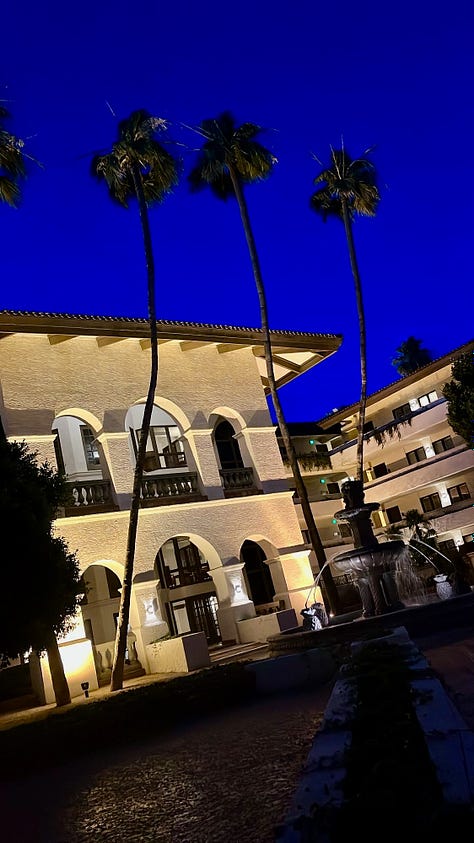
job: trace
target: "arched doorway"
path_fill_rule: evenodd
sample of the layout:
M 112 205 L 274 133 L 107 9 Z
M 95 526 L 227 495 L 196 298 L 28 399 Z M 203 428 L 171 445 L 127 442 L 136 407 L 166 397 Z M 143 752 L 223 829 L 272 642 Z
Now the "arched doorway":
M 167 597 L 165 604 L 168 622 L 171 634 L 180 635 L 192 632 L 204 632 L 208 645 L 219 643 L 221 638 L 217 617 L 218 602 L 212 579 L 209 573 L 209 563 L 199 548 L 186 536 L 176 536 L 163 544 L 157 555 L 155 565 L 160 584 Z
M 248 587 L 248 593 L 256 607 L 273 603 L 275 590 L 269 568 L 265 561 L 266 557 L 262 548 L 255 542 L 247 540 L 243 544 L 241 550 L 241 561 L 244 562 L 244 573 Z
M 92 643 L 99 686 L 109 683 L 112 665 L 115 639 L 119 608 L 121 583 L 119 577 L 109 568 L 103 565 L 95 564 L 88 567 L 80 578 L 84 596 L 80 602 L 85 635 Z

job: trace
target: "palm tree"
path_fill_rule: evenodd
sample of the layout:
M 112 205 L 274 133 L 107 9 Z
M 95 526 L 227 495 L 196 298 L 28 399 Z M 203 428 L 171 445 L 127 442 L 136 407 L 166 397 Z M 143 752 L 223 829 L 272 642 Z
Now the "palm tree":
M 396 356 L 391 360 L 392 364 L 396 369 L 399 375 L 404 376 L 411 374 L 421 367 L 426 365 L 432 361 L 432 355 L 428 350 L 421 347 L 422 341 L 410 335 L 406 341 L 402 342 L 400 346 L 396 349 Z
M 431 564 L 439 572 L 440 566 L 444 568 L 443 557 L 438 551 L 437 536 L 436 531 L 433 527 L 432 522 L 423 514 L 416 509 L 410 509 L 403 515 L 406 528 L 410 531 L 409 536 L 409 547 L 414 551 L 411 555 L 414 563 L 417 567 L 423 566 L 425 564 Z
M 236 197 L 247 243 L 259 300 L 267 376 L 271 395 L 278 423 L 293 475 L 297 493 L 320 570 L 324 568 L 326 557 L 312 513 L 306 488 L 304 484 L 277 390 L 274 372 L 266 296 L 259 259 L 244 191 L 244 185 L 266 179 L 270 174 L 277 160 L 257 139 L 262 127 L 248 122 L 236 127 L 234 117 L 228 112 L 224 112 L 218 118 L 204 120 L 198 130 L 204 139 L 204 144 L 198 155 L 197 161 L 189 176 L 191 189 L 197 190 L 208 185 L 216 196 L 221 199 Z M 329 569 L 325 568 L 323 578 L 331 610 L 335 611 L 337 606 L 337 593 Z
M 326 220 L 330 216 L 335 216 L 342 220 L 344 225 L 355 288 L 359 326 L 361 385 L 360 404 L 357 431 L 357 480 L 363 484 L 363 441 L 366 409 L 367 385 L 366 333 L 361 281 L 356 254 L 352 225 L 355 215 L 375 216 L 375 211 L 380 198 L 376 182 L 376 173 L 373 164 L 366 158 L 351 159 L 345 149 L 335 150 L 331 148 L 331 162 L 329 167 L 325 169 L 315 178 L 314 183 L 320 186 L 310 199 L 310 207 Z
M 26 170 L 24 160 L 24 155 L 22 151 L 24 142 L 4 129 L 0 122 L 0 202 L 4 202 L 13 207 L 17 207 L 20 199 L 20 189 L 18 184 L 18 180 L 26 176 Z M 4 107 L 0 105 L 0 121 L 10 116 L 8 111 Z
M 149 206 L 164 199 L 177 182 L 177 165 L 175 160 L 155 138 L 157 131 L 166 129 L 166 121 L 152 116 L 144 110 L 137 110 L 119 124 L 118 139 L 107 154 L 95 156 L 92 162 L 92 173 L 107 184 L 111 198 L 127 209 L 130 198 L 137 199 L 143 235 L 147 274 L 148 312 L 151 346 L 151 362 L 150 377 L 135 466 L 124 572 L 111 681 L 111 691 L 122 689 L 127 639 L 136 540 L 145 454 L 158 375 L 158 348 L 155 297 L 155 270 L 148 211 Z

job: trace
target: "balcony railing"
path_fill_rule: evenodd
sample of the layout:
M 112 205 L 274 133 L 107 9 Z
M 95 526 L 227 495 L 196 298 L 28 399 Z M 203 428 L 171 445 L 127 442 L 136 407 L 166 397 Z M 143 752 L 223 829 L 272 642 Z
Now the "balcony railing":
M 254 473 L 252 468 L 234 468 L 232 469 L 220 469 L 220 475 L 225 497 L 233 497 L 257 494 L 261 492 L 256 486 L 254 478 Z
M 83 515 L 103 512 L 114 511 L 118 509 L 112 497 L 111 484 L 108 480 L 77 481 L 79 482 L 67 481 L 68 499 L 65 505 L 65 514 L 67 517 L 79 515 Z
M 174 504 L 184 502 L 189 502 L 201 500 L 206 500 L 199 490 L 197 473 L 189 473 L 179 473 L 148 477 L 142 480 L 141 489 L 141 505 L 145 507 Z
M 212 578 L 209 574 L 209 565 L 206 563 L 201 566 L 186 569 L 177 567 L 172 569 L 165 565 L 164 568 L 164 579 L 165 587 L 172 589 L 207 582 L 212 582 Z

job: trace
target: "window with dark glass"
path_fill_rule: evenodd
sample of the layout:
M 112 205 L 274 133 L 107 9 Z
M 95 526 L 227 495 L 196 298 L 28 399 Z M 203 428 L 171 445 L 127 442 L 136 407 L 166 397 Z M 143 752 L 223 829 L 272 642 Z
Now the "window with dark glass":
M 363 432 L 366 433 L 370 432 L 374 430 L 374 425 L 373 421 L 368 421 L 364 423 Z
M 91 470 L 96 469 L 100 466 L 100 456 L 94 432 L 90 427 L 81 425 L 81 432 L 87 468 Z
M 395 420 L 401 419 L 410 414 L 411 408 L 409 403 L 406 403 L 400 406 L 393 409 L 392 413 Z
M 156 557 L 162 588 L 173 588 L 191 585 L 211 580 L 209 573 L 209 564 L 196 546 L 184 537 L 176 537 L 168 541 L 166 558 L 162 547 Z
M 375 478 L 378 478 L 384 476 L 389 473 L 387 467 L 385 463 L 381 463 L 376 465 L 372 467 L 372 471 L 374 475 Z
M 54 443 L 54 448 L 57 466 L 58 472 L 61 476 L 66 474 L 64 460 L 60 441 L 59 434 L 57 430 L 51 431 L 55 434 Z
M 451 436 L 448 436 L 435 441 L 432 444 L 435 454 L 439 454 L 445 451 L 452 449 L 454 446 Z
M 386 508 L 385 512 L 388 522 L 391 524 L 398 522 L 402 520 L 401 512 L 398 506 L 392 506 L 394 507 Z
M 471 496 L 468 488 L 467 484 L 463 483 L 447 489 L 450 500 L 452 504 L 462 500 L 470 499 Z
M 215 442 L 219 457 L 220 464 L 222 469 L 228 469 L 243 468 L 244 465 L 237 440 L 235 438 L 235 432 L 233 427 L 227 420 L 223 420 L 216 426 L 214 434 Z
M 424 447 L 420 447 L 406 453 L 406 458 L 409 465 L 411 465 L 426 459 L 426 453 Z
M 429 512 L 441 508 L 441 502 L 440 497 L 438 493 L 433 493 L 431 494 L 420 498 L 420 503 L 424 512 Z
M 154 426 L 150 427 L 146 448 L 145 463 L 145 471 L 152 471 L 164 469 L 185 467 L 187 465 L 184 451 L 184 447 L 179 429 L 176 425 L 171 425 L 167 426 Z M 135 455 L 137 455 L 141 429 L 134 430 L 130 429 Z
M 327 490 L 329 494 L 340 494 L 340 491 L 339 484 L 334 482 L 328 482 L 326 486 Z

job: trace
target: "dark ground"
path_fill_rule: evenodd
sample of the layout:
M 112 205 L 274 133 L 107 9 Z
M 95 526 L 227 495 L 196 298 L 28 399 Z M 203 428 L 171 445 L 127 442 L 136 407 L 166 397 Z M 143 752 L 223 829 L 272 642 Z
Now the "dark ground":
M 317 690 L 282 694 L 242 705 L 238 708 L 173 729 L 167 734 L 120 749 L 120 734 L 115 748 L 75 761 L 72 746 L 70 762 L 34 776 L 28 776 L 29 758 L 24 758 L 24 778 L 3 785 L 0 798 L 2 843 L 85 843 L 92 840 L 98 843 L 205 843 L 273 843 L 275 827 L 283 820 L 332 688 L 331 683 Z M 411 636 L 439 676 L 470 729 L 474 730 L 474 625 L 468 618 L 460 628 L 425 630 Z

